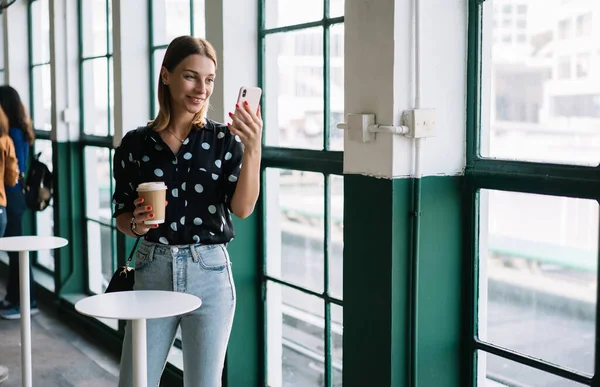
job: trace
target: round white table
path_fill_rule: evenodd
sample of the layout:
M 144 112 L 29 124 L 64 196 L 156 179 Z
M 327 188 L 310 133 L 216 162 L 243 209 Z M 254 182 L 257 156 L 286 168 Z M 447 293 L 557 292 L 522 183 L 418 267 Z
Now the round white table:
M 19 279 L 20 301 L 20 315 L 21 341 L 22 385 L 28 387 L 32 387 L 32 369 L 31 346 L 31 324 L 30 301 L 30 270 L 29 251 L 36 251 L 54 249 L 62 247 L 69 243 L 65 238 L 50 236 L 17 236 L 15 237 L 6 237 L 0 238 L 0 251 L 15 252 L 19 252 Z
M 146 319 L 169 317 L 184 314 L 196 310 L 201 306 L 201 301 L 198 297 L 185 293 L 169 291 L 140 290 L 106 293 L 82 299 L 75 304 L 75 309 L 82 314 L 94 317 L 127 320 L 132 320 L 132 349 L 134 372 L 134 387 L 147 387 L 147 366 Z

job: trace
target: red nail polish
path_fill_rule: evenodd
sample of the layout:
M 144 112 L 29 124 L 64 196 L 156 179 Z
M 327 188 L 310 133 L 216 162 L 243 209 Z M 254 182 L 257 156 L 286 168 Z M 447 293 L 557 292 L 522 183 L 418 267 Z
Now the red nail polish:
M 245 101 L 244 103 L 246 106 L 249 105 L 248 101 Z
M 150 214 L 149 217 L 152 218 L 154 217 L 154 214 Z
M 152 207 L 151 206 L 147 206 L 146 208 L 147 210 L 151 210 Z
M 234 115 L 230 112 L 228 113 L 230 117 L 231 117 Z
M 228 122 L 227 124 L 229 128 L 231 125 L 232 124 Z
M 240 109 L 239 108 L 240 106 L 238 105 L 240 104 L 236 104 L 236 108 Z

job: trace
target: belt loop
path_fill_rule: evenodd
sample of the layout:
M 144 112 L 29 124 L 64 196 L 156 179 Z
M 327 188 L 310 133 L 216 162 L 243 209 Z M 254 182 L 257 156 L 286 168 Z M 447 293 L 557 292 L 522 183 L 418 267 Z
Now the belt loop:
M 197 263 L 199 260 L 199 254 L 197 249 L 196 248 L 196 244 L 190 244 L 189 246 L 191 255 L 193 262 Z

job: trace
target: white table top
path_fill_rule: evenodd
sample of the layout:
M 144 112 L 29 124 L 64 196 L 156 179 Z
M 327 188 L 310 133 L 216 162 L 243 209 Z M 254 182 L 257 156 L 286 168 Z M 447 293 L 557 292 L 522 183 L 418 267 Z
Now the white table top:
M 53 236 L 17 236 L 15 237 L 4 237 L 0 238 L 0 251 L 36 251 L 60 248 L 68 244 L 67 239 Z
M 190 312 L 199 308 L 202 302 L 198 297 L 185 293 L 169 291 L 139 290 L 134 291 L 114 292 L 96 295 L 78 301 L 75 305 L 75 309 L 82 314 L 95 317 L 128 320 L 145 318 L 146 319 L 168 317 L 182 314 Z

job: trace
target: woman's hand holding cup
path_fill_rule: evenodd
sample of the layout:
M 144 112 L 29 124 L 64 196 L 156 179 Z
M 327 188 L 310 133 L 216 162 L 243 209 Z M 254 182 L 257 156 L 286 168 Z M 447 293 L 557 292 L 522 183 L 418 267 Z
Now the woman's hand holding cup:
M 160 225 L 157 224 L 151 225 L 146 225 L 145 222 L 151 220 L 155 217 L 154 213 L 152 211 L 152 206 L 144 204 L 144 198 L 140 197 L 134 201 L 135 209 L 133 213 L 134 221 L 136 225 L 136 232 L 139 234 L 144 234 L 148 232 L 152 228 L 156 228 Z

